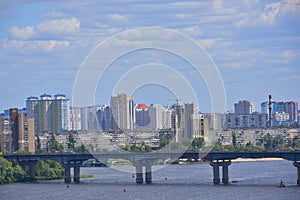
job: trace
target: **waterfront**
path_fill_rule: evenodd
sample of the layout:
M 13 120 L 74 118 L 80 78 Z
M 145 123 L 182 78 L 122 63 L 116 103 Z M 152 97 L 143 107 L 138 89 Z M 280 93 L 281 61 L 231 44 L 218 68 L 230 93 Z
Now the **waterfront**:
M 0 191 L 1 199 L 298 199 L 300 195 L 300 188 L 296 184 L 296 169 L 290 161 L 280 160 L 279 161 L 245 162 L 232 163 L 229 169 L 229 174 L 230 180 L 235 182 L 228 185 L 212 185 L 212 167 L 206 164 L 180 165 L 171 165 L 153 172 L 153 184 L 149 185 L 136 185 L 131 173 L 127 173 L 109 168 L 81 168 L 82 174 L 92 174 L 94 178 L 82 179 L 80 184 L 70 183 L 68 189 L 63 180 L 47 181 L 41 181 L 34 183 L 23 183 L 0 185 Z M 286 188 L 281 188 L 277 187 L 281 179 L 285 182 Z M 125 166 L 115 167 L 123 171 L 126 171 L 131 167 Z

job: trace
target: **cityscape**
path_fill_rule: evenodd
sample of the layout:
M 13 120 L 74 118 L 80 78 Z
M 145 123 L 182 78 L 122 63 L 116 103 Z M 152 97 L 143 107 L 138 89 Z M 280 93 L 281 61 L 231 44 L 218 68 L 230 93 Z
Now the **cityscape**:
M 300 200 L 300 97 L 299 93 L 300 79 L 300 0 L 269 0 L 265 1 L 233 0 L 169 0 L 165 1 L 153 0 L 68 1 L 38 0 L 0 0 L 0 199 L 22 199 L 26 200 L 41 199 L 107 199 L 180 200 L 211 199 Z
M 36 152 L 37 138 L 41 141 L 41 149 L 45 152 L 49 152 L 49 144 L 53 134 L 61 147 L 61 152 L 71 152 L 68 139 L 70 133 L 76 133 L 74 137 L 78 140 L 77 147 L 83 144 L 91 146 L 90 151 L 99 151 L 110 148 L 114 144 L 122 148 L 131 145 L 144 143 L 153 149 L 159 148 L 162 138 L 169 138 L 174 142 L 181 143 L 187 140 L 191 141 L 196 138 L 202 138 L 207 142 L 212 136 L 221 142 L 224 147 L 232 143 L 232 132 L 236 132 L 238 144 L 243 145 L 250 143 L 254 145 L 262 141 L 267 132 L 273 136 L 280 135 L 284 137 L 285 144 L 299 134 L 299 113 L 298 102 L 294 101 L 281 102 L 273 101 L 270 94 L 268 101 L 262 102 L 260 111 L 255 110 L 254 103 L 248 100 L 240 100 L 233 105 L 234 110 L 223 113 L 201 113 L 193 103 L 185 103 L 177 99 L 172 105 L 164 106 L 153 104 L 148 105 L 134 101 L 134 97 L 122 93 L 111 96 L 110 105 L 99 105 L 80 107 L 72 107 L 70 100 L 63 94 L 50 95 L 45 93 L 39 97 L 31 96 L 25 100 L 26 108 L 9 108 L 0 114 L 0 125 L 1 151 L 13 153 L 22 150 L 32 153 Z

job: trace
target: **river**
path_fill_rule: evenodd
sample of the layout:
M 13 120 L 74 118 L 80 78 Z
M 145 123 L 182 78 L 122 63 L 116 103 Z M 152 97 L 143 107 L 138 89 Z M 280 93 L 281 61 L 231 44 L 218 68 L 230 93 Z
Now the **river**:
M 15 199 L 30 200 L 35 199 L 39 200 L 50 199 L 132 199 L 148 200 L 153 199 L 220 199 L 224 200 L 231 199 L 276 199 L 285 200 L 300 199 L 300 186 L 296 186 L 296 169 L 290 161 L 282 160 L 278 161 L 244 162 L 238 162 L 232 163 L 229 167 L 229 176 L 231 183 L 227 185 L 212 185 L 212 167 L 207 164 L 177 165 L 169 165 L 159 170 L 155 170 L 152 175 L 153 184 L 136 185 L 131 173 L 121 172 L 129 170 L 130 166 L 122 166 L 112 169 L 108 167 L 90 168 L 81 168 L 81 174 L 92 174 L 94 178 L 81 179 L 81 183 L 77 184 L 73 183 L 67 185 L 63 183 L 63 180 L 45 181 L 40 181 L 33 183 L 20 183 L 0 185 L 0 199 L 7 199 L 11 200 Z M 276 187 L 282 178 L 286 186 L 285 188 Z

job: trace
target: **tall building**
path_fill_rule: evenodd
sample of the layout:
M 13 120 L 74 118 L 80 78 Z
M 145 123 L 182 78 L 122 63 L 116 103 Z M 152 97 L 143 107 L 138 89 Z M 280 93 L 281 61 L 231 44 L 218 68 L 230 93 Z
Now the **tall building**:
M 132 96 L 128 96 L 125 94 L 120 94 L 116 95 L 111 95 L 110 106 L 112 111 L 113 119 L 113 129 L 132 130 L 135 128 L 135 115 L 133 98 Z
M 293 101 L 285 102 L 276 102 L 272 101 L 270 102 L 266 101 L 266 102 L 261 103 L 261 112 L 267 114 L 268 116 L 268 122 L 274 126 L 285 125 L 290 125 L 295 123 L 298 122 L 298 102 Z M 271 105 L 271 110 L 270 108 Z
M 33 153 L 35 152 L 35 143 L 34 124 L 34 120 L 33 118 L 29 118 L 27 117 L 28 115 L 26 112 L 22 112 L 18 114 L 18 149 L 27 151 Z
M 192 103 L 190 104 L 179 105 L 177 102 L 174 106 L 173 104 L 173 110 L 171 120 L 171 128 L 173 132 L 173 135 L 175 135 L 175 140 L 176 142 L 180 142 L 184 139 L 193 139 L 195 134 L 194 135 L 193 128 L 193 123 L 194 123 L 193 119 L 195 112 L 194 106 Z M 196 115 L 195 117 L 195 121 L 197 119 Z
M 0 121 L 0 142 L 1 151 L 6 151 L 13 152 L 13 146 L 12 133 L 10 123 L 10 119 L 8 118 L 1 118 Z
M 191 128 L 192 134 L 191 138 L 198 138 L 200 137 L 207 138 L 208 130 L 209 129 L 208 124 L 208 119 L 207 117 L 206 119 L 204 114 L 197 113 L 193 113 L 195 114 L 192 114 L 192 124 Z
M 13 108 L 9 109 L 9 117 L 0 119 L 0 143 L 1 151 L 4 151 L 15 152 L 19 150 L 25 150 L 31 152 L 35 152 L 35 146 L 34 123 L 34 119 L 32 118 L 27 118 L 27 115 L 26 110 L 19 110 L 16 108 Z
M 206 115 L 205 113 L 205 118 L 209 119 L 208 120 L 209 130 L 216 130 L 221 131 L 219 130 L 224 130 L 225 126 L 225 114 L 217 113 L 207 113 Z
M 254 112 L 254 102 L 252 102 L 245 100 L 240 100 L 239 102 L 234 104 L 234 110 L 235 114 L 242 115 L 248 115 Z
M 97 112 L 98 121 L 102 131 L 108 132 L 108 131 L 112 129 L 112 112 L 111 108 L 107 105 L 103 105 Z
M 136 123 L 136 128 L 139 129 L 149 128 L 153 128 L 154 127 L 150 127 L 150 122 L 154 120 L 152 119 L 150 119 L 149 110 L 149 106 L 148 106 L 144 104 L 137 104 L 135 109 Z
M 28 97 L 26 101 L 26 108 L 29 118 L 34 118 L 35 123 L 35 132 L 36 134 L 48 132 L 53 132 L 57 133 L 66 131 L 70 130 L 70 100 L 66 99 L 65 95 L 59 94 L 55 95 L 53 100 L 49 94 L 42 94 L 39 99 L 36 97 Z

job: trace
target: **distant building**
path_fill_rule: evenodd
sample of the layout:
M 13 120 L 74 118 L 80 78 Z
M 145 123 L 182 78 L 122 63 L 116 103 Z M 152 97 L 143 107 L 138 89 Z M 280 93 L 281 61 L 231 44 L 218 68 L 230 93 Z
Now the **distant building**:
M 26 101 L 26 108 L 29 118 L 34 118 L 35 124 L 35 134 L 47 132 L 51 132 L 58 133 L 70 130 L 70 100 L 65 98 L 65 95 L 59 94 L 55 95 L 53 100 L 49 94 L 42 94 L 39 99 L 36 97 L 28 97 Z
M 267 122 L 268 118 L 267 114 L 263 113 L 253 112 L 255 113 L 247 114 L 243 114 L 245 115 L 240 114 L 230 113 L 226 114 L 225 127 L 225 129 L 244 129 L 263 128 L 267 128 Z
M 271 124 L 276 127 L 276 126 L 285 125 L 290 125 L 294 124 L 298 122 L 298 102 L 293 101 L 285 102 L 271 102 L 271 116 L 269 116 L 269 106 L 270 106 L 268 101 L 261 103 L 261 112 L 267 114 L 268 116 L 268 122 L 271 118 Z
M 132 130 L 135 128 L 135 113 L 134 108 L 133 97 L 132 96 L 128 96 L 125 94 L 119 94 L 117 95 L 113 95 L 111 96 L 110 105 L 112 111 L 113 119 L 113 129 Z
M 205 114 L 205 118 L 207 118 L 208 120 L 209 131 L 210 130 L 215 130 L 220 131 L 225 129 L 225 121 L 226 115 L 222 113 L 209 113 Z
M 248 115 L 254 112 L 254 102 L 251 102 L 246 100 L 243 100 L 239 101 L 240 102 L 234 104 L 234 113 L 238 115 Z
M 204 132 L 204 115 L 200 114 L 198 114 L 192 103 L 187 103 L 183 105 L 180 105 L 177 103 L 172 106 L 171 128 L 172 133 L 175 137 L 175 141 L 177 142 L 181 142 L 186 139 L 192 139 L 196 137 L 204 135 L 203 130 Z M 208 125 L 207 120 L 206 121 L 206 125 Z M 206 126 L 207 130 L 208 126 Z
M 9 116 L 6 117 L 8 118 L 1 118 L 0 121 L 0 143 L 1 151 L 4 151 L 15 152 L 19 150 L 25 150 L 29 152 L 35 152 L 35 146 L 34 123 L 34 119 L 32 118 L 28 118 L 25 110 L 20 110 L 16 108 L 12 108 L 10 109 L 9 110 Z
M 208 130 L 208 119 L 204 117 L 206 116 L 203 114 L 197 113 L 193 113 L 191 118 L 192 122 L 191 130 L 192 132 L 191 138 L 198 138 L 200 137 L 207 138 Z
M 112 129 L 112 123 L 113 125 L 112 120 L 113 120 L 112 111 L 110 107 L 111 106 L 105 105 L 104 105 L 97 111 L 97 115 L 98 121 L 100 126 L 103 131 L 107 132 Z
M 137 129 L 144 128 L 152 128 L 154 127 L 150 127 L 150 122 L 154 120 L 152 119 L 150 119 L 149 110 L 149 106 L 148 106 L 145 104 L 137 104 L 135 109 L 136 123 L 136 127 Z

